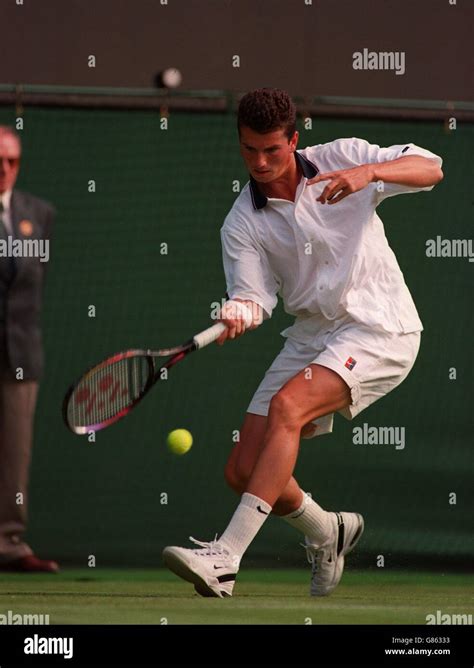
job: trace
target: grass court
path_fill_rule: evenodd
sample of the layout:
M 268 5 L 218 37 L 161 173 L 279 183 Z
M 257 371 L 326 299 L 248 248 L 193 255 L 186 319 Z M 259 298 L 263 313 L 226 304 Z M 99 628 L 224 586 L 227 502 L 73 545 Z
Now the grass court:
M 440 610 L 444 613 L 473 613 L 473 580 L 466 574 L 451 574 L 416 572 L 388 572 L 381 569 L 366 571 L 347 571 L 336 591 L 328 598 L 309 597 L 309 569 L 291 570 L 243 570 L 239 573 L 234 597 L 229 599 L 203 598 L 195 594 L 192 586 L 163 569 L 147 570 L 72 568 L 55 575 L 0 574 L 0 614 L 48 614 L 50 624 L 343 624 L 426 624 L 426 616 Z

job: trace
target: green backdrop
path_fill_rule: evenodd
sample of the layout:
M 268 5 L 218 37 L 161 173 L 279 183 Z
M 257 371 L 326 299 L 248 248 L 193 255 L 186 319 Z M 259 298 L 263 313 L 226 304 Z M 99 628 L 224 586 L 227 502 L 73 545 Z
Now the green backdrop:
M 278 333 L 291 321 L 280 305 L 270 322 L 235 343 L 211 347 L 185 361 L 128 419 L 97 435 L 96 444 L 68 433 L 62 422 L 60 407 L 65 388 L 86 366 L 119 349 L 177 344 L 208 324 L 209 304 L 225 294 L 218 229 L 235 197 L 231 182 L 248 180 L 238 152 L 234 115 L 172 113 L 168 130 L 161 130 L 158 113 L 147 111 L 101 111 L 36 108 L 24 110 L 24 157 L 18 187 L 51 201 L 58 209 L 43 315 L 47 364 L 39 398 L 31 479 L 29 540 L 39 554 L 84 566 L 92 553 L 99 565 L 161 565 L 161 549 L 168 544 L 185 544 L 189 534 L 206 541 L 224 530 L 238 499 L 226 486 L 222 471 L 232 445 L 232 431 L 239 428 L 254 389 L 285 340 Z M 303 442 L 296 472 L 301 485 L 328 509 L 361 511 L 366 517 L 366 533 L 354 562 L 376 566 L 377 555 L 384 555 L 386 567 L 436 563 L 444 568 L 467 562 L 472 554 L 472 265 L 465 259 L 428 259 L 424 251 L 428 238 L 470 238 L 471 233 L 473 126 L 463 125 L 449 134 L 440 123 L 315 119 L 313 131 L 301 131 L 300 147 L 346 136 L 358 136 L 382 145 L 412 141 L 444 157 L 445 180 L 432 192 L 389 199 L 379 209 L 390 243 L 398 258 L 426 329 L 416 366 L 402 386 L 350 422 L 337 415 L 333 434 Z M 280 520 L 271 517 L 248 552 L 246 564 L 304 564 L 299 535 Z M 373 426 L 405 426 L 407 447 L 352 445 L 352 428 L 365 422 Z M 191 430 L 196 442 L 185 457 L 172 456 L 165 448 L 166 433 L 179 426 Z M 13 123 L 14 109 L 0 108 L 0 123 Z M 88 305 L 96 306 L 96 318 L 88 318 Z M 96 193 L 87 192 L 90 179 L 96 181 Z M 162 242 L 168 243 L 168 255 L 159 254 Z M 457 380 L 448 379 L 451 367 L 457 369 Z M 448 503 L 454 491 L 457 504 Z

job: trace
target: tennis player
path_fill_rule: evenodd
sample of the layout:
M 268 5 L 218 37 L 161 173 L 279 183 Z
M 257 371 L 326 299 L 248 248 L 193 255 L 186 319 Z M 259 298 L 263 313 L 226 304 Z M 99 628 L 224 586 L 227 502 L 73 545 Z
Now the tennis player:
M 345 138 L 299 150 L 295 106 L 286 91 L 260 88 L 243 96 L 238 109 L 239 148 L 251 177 L 226 217 L 221 233 L 228 297 L 220 316 L 227 328 L 217 342 L 234 339 L 270 318 L 279 294 L 288 313 L 296 317 L 293 325 L 282 332 L 286 343 L 264 376 L 247 410 L 238 442 L 233 449 L 226 467 L 226 481 L 242 497 L 230 523 L 217 541 L 195 542 L 195 548 L 166 547 L 163 560 L 178 575 L 193 583 L 198 593 L 207 596 L 231 596 L 242 556 L 271 513 L 282 518 L 305 536 L 306 555 L 312 565 L 311 594 L 320 597 L 332 593 L 342 577 L 345 556 L 353 549 L 363 532 L 364 522 L 360 513 L 327 511 L 302 490 L 293 476 L 301 438 L 331 433 L 335 411 L 350 420 L 403 382 L 413 366 L 419 349 L 422 324 L 376 209 L 384 199 L 399 194 L 431 190 L 443 177 L 440 157 L 409 142 L 383 148 L 358 138 Z

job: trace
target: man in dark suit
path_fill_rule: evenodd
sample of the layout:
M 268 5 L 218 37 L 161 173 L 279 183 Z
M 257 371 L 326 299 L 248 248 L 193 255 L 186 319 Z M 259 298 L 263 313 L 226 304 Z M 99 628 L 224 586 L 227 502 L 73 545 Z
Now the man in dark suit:
M 23 572 L 58 572 L 57 562 L 37 558 L 22 536 L 26 528 L 28 480 L 32 441 L 34 415 L 39 379 L 42 371 L 43 361 L 40 325 L 40 315 L 44 274 L 49 256 L 49 240 L 55 211 L 50 204 L 31 195 L 14 189 L 20 165 L 21 140 L 13 128 L 0 125 L 0 570 Z

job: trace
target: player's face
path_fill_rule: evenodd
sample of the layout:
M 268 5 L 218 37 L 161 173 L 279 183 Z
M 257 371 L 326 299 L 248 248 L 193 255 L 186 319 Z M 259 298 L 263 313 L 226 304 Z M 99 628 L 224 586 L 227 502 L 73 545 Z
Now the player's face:
M 240 129 L 240 151 L 247 168 L 251 175 L 257 182 L 268 183 L 282 178 L 292 165 L 294 161 L 294 153 L 298 139 L 298 132 L 295 132 L 292 138 L 288 140 L 283 129 L 279 129 L 263 134 L 258 133 L 243 125 Z
M 0 194 L 13 188 L 16 181 L 19 169 L 21 151 L 19 143 L 13 135 L 0 132 Z

